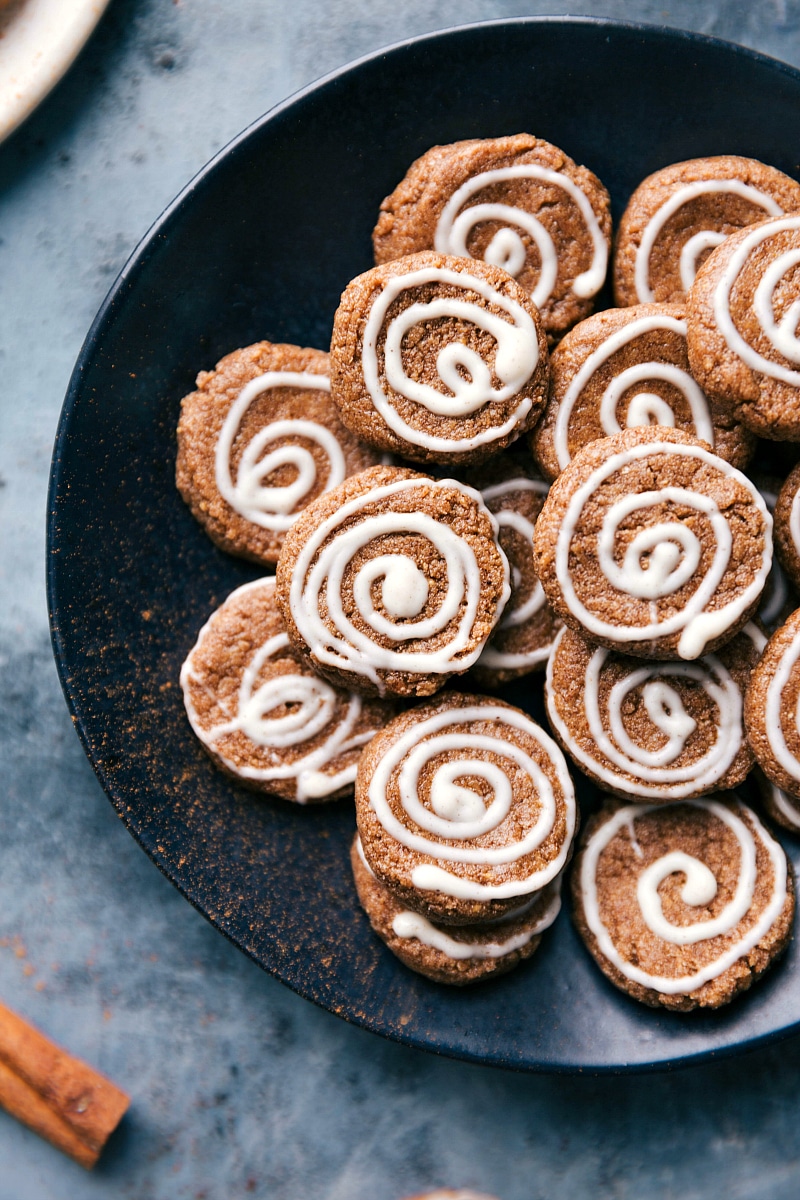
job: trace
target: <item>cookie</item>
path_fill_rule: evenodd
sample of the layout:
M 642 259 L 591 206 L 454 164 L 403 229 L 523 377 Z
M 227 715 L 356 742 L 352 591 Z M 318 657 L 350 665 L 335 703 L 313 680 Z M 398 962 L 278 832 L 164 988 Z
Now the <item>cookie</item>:
M 304 506 L 351 475 L 381 461 L 378 453 L 362 444 L 342 423 L 330 397 L 329 356 L 318 350 L 261 342 L 226 355 L 211 372 L 200 372 L 196 391 L 183 398 L 178 428 L 177 487 L 192 512 L 214 542 L 225 551 L 262 564 L 276 563 L 284 535 Z
M 800 442 L 800 339 L 797 332 L 800 285 L 800 214 L 764 222 L 736 233 L 715 250 L 698 274 L 687 301 L 688 347 L 692 373 L 707 393 L 724 398 L 740 422 L 763 438 Z
M 800 632 L 800 609 L 798 609 L 770 639 L 759 663 L 752 673 L 745 701 L 745 720 L 749 740 L 759 765 L 768 778 L 791 796 L 800 799 Z
M 373 237 L 375 260 L 378 264 L 427 249 L 478 260 L 500 267 L 516 278 L 540 311 L 547 333 L 556 337 L 589 313 L 606 276 L 611 227 L 608 191 L 591 171 L 578 165 L 554 145 L 526 133 L 513 136 L 470 140 L 432 148 L 412 165 L 404 179 L 383 202 Z
M 665 167 L 646 178 L 633 193 L 621 219 L 615 246 L 613 275 L 615 300 L 618 306 L 654 302 L 673 303 L 685 297 L 700 266 L 711 251 L 737 230 L 765 219 L 800 210 L 800 186 L 785 174 L 753 159 L 727 155 L 686 161 Z
M 214 762 L 233 778 L 253 789 L 303 804 L 334 800 L 352 794 L 357 764 L 363 747 L 394 713 L 392 706 L 381 700 L 369 700 L 333 687 L 315 675 L 290 643 L 275 598 L 275 581 L 261 579 L 236 589 L 205 624 L 183 666 L 180 678 L 187 713 L 193 730 Z
M 487 924 L 458 926 L 437 924 L 402 905 L 385 886 L 378 881 L 365 859 L 357 834 L 351 849 L 351 863 L 359 899 L 373 929 L 395 955 L 409 968 L 437 982 L 459 986 L 470 984 L 507 972 L 532 955 L 538 947 L 543 932 L 553 924 L 561 908 L 560 879 L 555 881 L 502 920 Z
M 770 635 L 785 622 L 797 606 L 798 599 L 782 566 L 782 558 L 789 558 L 788 550 L 784 543 L 784 538 L 788 538 L 790 547 L 794 540 L 789 519 L 791 512 L 791 487 L 787 492 L 787 496 L 778 514 L 778 501 L 782 488 L 780 479 L 751 470 L 750 477 L 758 488 L 773 519 L 774 549 L 773 563 L 757 612 L 757 619 Z M 797 542 L 796 561 L 797 574 L 792 578 L 800 580 L 800 542 Z M 800 512 L 795 519 L 795 527 L 800 538 Z
M 566 467 L 576 452 L 590 442 L 628 428 L 652 425 L 676 427 L 709 445 L 721 457 L 738 467 L 746 466 L 755 448 L 755 437 L 733 418 L 725 404 L 708 400 L 689 372 L 685 314 L 682 305 L 652 305 L 608 310 L 591 316 L 570 331 L 552 354 L 549 398 L 544 414 L 529 438 L 532 452 L 545 477 L 552 480 Z
M 369 445 L 420 462 L 463 464 L 481 461 L 505 448 L 535 423 L 544 405 L 547 386 L 547 345 L 541 321 L 526 292 L 501 269 L 481 262 L 427 252 L 375 267 L 348 284 L 335 315 L 331 349 L 331 387 L 343 424 Z
M 694 659 L 716 650 L 744 626 L 756 608 L 770 570 L 772 558 L 771 518 L 757 488 L 739 471 L 679 430 L 656 427 L 627 430 L 583 447 L 551 487 L 535 528 L 535 567 L 550 604 L 564 622 L 590 639 L 632 655 L 661 659 Z
M 511 590 L 510 598 L 497 625 L 471 674 L 479 687 L 495 687 L 545 666 L 560 622 L 549 607 L 535 571 L 533 555 L 534 526 L 549 486 L 534 475 L 534 471 L 504 457 L 503 461 L 490 463 L 477 481 L 483 500 L 496 519 L 499 527 L 499 542 L 509 562 Z
M 451 675 L 465 672 L 477 660 L 510 595 L 508 563 L 497 542 L 497 524 L 475 491 L 453 480 L 435 480 L 405 468 L 375 467 L 355 476 L 308 507 L 287 535 L 277 568 L 278 597 L 292 642 L 307 652 L 315 669 L 334 682 L 369 693 L 391 692 L 400 695 L 428 695 L 439 689 Z
M 575 925 L 595 960 L 612 983 L 644 1004 L 685 1011 L 698 1007 L 718 1008 L 749 987 L 787 946 L 791 936 L 795 904 L 793 878 L 782 847 L 768 833 L 755 814 L 739 800 L 705 799 L 656 806 L 609 803 L 588 823 L 572 876 Z
M 767 641 L 764 635 L 752 623 L 716 653 L 691 662 L 644 662 L 591 643 L 573 630 L 564 629 L 558 637 L 548 665 L 545 695 L 550 724 L 563 749 L 601 789 L 624 798 L 663 802 L 695 797 L 741 785 L 755 762 L 746 739 L 743 720 L 743 697 L 751 673 Z
M 770 781 L 757 766 L 753 772 L 753 778 L 765 810 L 770 818 L 784 828 L 794 833 L 800 833 L 800 801 L 793 797 Z
M 800 463 L 791 472 L 781 487 L 777 497 L 774 501 L 775 537 L 775 546 L 776 554 L 787 575 L 796 588 L 800 588 Z
M 406 907 L 434 921 L 449 925 L 473 924 L 504 916 L 554 880 L 568 860 L 577 817 L 573 786 L 563 755 L 551 738 L 525 713 L 492 697 L 447 693 L 394 718 L 380 733 L 361 763 L 356 788 L 356 816 L 365 858 L 381 883 Z

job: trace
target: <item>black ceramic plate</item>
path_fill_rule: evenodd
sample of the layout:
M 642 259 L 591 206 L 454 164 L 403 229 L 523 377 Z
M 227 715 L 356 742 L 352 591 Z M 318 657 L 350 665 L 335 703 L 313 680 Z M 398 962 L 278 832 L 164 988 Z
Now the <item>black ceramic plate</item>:
M 564 912 L 532 961 L 508 977 L 466 992 L 445 989 L 410 973 L 372 935 L 355 899 L 346 855 L 354 820 L 350 804 L 310 811 L 254 797 L 217 773 L 188 729 L 177 680 L 181 663 L 210 611 L 257 570 L 217 551 L 192 519 L 173 486 L 177 406 L 198 372 L 233 348 L 264 338 L 325 347 L 340 292 L 350 278 L 371 265 L 370 235 L 380 201 L 398 182 L 413 159 L 434 143 L 528 130 L 553 142 L 596 172 L 611 190 L 616 218 L 635 185 L 652 170 L 683 158 L 724 152 L 754 156 L 797 176 L 800 141 L 800 73 L 736 47 L 680 32 L 593 20 L 512 20 L 458 29 L 407 43 L 353 65 L 281 106 L 245 132 L 193 181 L 145 238 L 115 284 L 89 335 L 69 387 L 56 443 L 50 496 L 49 583 L 54 646 L 64 688 L 87 753 L 109 797 L 140 844 L 189 900 L 251 957 L 305 997 L 354 1022 L 406 1043 L 473 1060 L 528 1069 L 621 1069 L 671 1064 L 742 1047 L 800 1025 L 800 967 L 793 953 L 751 993 L 718 1014 L 671 1015 L 642 1008 L 607 984 L 579 943 Z M 536 712 L 541 685 L 524 682 L 507 694 Z

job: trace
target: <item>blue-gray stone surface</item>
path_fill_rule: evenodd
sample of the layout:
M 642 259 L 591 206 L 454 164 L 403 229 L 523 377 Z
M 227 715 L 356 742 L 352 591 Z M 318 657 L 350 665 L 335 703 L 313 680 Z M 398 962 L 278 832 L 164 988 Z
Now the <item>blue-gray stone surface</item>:
M 570 11 L 570 5 L 525 0 L 293 0 L 113 0 L 93 39 L 63 82 L 0 151 L 0 524 L 0 728 L 3 793 L 0 808 L 0 997 L 131 1092 L 132 1109 L 91 1177 L 0 1112 L 0 1200 L 89 1200 L 94 1197 L 212 1200 L 251 1196 L 288 1200 L 392 1200 L 433 1185 L 473 1186 L 509 1200 L 598 1196 L 626 1199 L 719 1197 L 789 1200 L 799 1191 L 800 1039 L 680 1073 L 604 1079 L 519 1076 L 424 1056 L 351 1027 L 284 990 L 226 942 L 164 880 L 117 820 L 84 758 L 59 689 L 49 643 L 44 585 L 44 531 L 49 458 L 62 397 L 85 332 L 114 277 L 138 239 L 170 199 L 213 153 L 270 106 L 325 72 L 393 40 L 474 19 Z M 681 0 L 667 8 L 650 0 L 583 0 L 579 12 L 670 24 L 730 38 L 800 66 L 800 4 L 793 0 Z

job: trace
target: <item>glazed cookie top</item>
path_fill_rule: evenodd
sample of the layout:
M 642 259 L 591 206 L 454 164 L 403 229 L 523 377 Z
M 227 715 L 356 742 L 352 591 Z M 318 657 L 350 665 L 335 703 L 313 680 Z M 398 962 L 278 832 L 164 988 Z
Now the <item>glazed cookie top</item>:
M 800 289 L 800 214 L 767 221 L 734 234 L 715 251 L 699 271 L 687 303 L 689 357 L 693 374 L 708 393 L 725 397 L 741 422 L 760 436 L 777 440 L 800 441 L 800 337 L 797 332 Z
M 360 750 L 394 712 L 385 701 L 365 699 L 333 687 L 315 675 L 291 646 L 275 599 L 275 579 L 262 579 L 239 587 L 207 621 L 183 666 L 180 679 L 191 727 L 213 759 L 227 772 L 252 787 L 302 803 L 336 799 L 352 792 Z
M 749 740 L 761 768 L 771 781 L 794 797 L 800 798 L 800 609 L 798 609 L 770 639 L 762 658 L 752 674 L 746 698 L 745 717 Z
M 780 171 L 752 159 L 727 155 L 685 161 L 665 167 L 646 178 L 631 196 L 620 223 L 614 255 L 614 292 L 618 306 L 654 302 L 675 302 L 681 300 L 691 287 L 698 269 L 713 248 L 721 244 L 726 237 L 745 226 L 800 209 L 800 185 Z
M 626 798 L 666 801 L 695 797 L 742 783 L 755 761 L 744 736 L 743 697 L 750 674 L 767 642 L 762 633 L 751 623 L 719 652 L 691 662 L 646 662 L 590 643 L 574 630 L 564 629 L 558 637 L 547 669 L 546 704 L 552 728 L 566 752 L 602 789 Z
M 504 448 L 535 423 L 544 405 L 547 385 L 547 343 L 537 310 L 523 289 L 501 269 L 484 263 L 428 252 L 397 260 L 360 275 L 347 286 L 335 315 L 331 352 L 331 392 L 344 424 L 368 444 L 420 462 L 463 463 L 482 460 Z
M 526 290 L 540 311 L 548 333 L 558 336 L 589 312 L 606 276 L 611 227 L 608 192 L 592 172 L 578 165 L 556 146 L 527 134 L 497 138 L 470 140 L 432 148 L 412 165 L 403 181 L 381 204 L 381 214 L 372 236 L 377 264 L 426 249 L 479 260 L 505 269 Z
M 550 391 L 546 410 L 530 437 L 533 455 L 547 478 L 554 479 L 585 444 L 628 428 L 653 424 L 676 427 L 705 442 L 723 458 L 740 467 L 747 465 L 756 441 L 720 404 L 708 400 L 689 372 L 684 306 L 647 304 L 603 311 L 586 319 L 568 333 L 552 354 Z
M 503 919 L 480 925 L 441 925 L 404 906 L 375 876 L 365 859 L 359 838 L 357 834 L 351 849 L 351 863 L 359 899 L 373 928 L 393 952 L 410 968 L 439 982 L 460 985 L 471 983 L 508 970 L 534 952 L 544 931 L 557 919 L 561 906 L 561 878 L 555 881 L 513 910 Z
M 535 476 L 531 467 L 524 467 L 512 460 L 503 459 L 489 464 L 477 481 L 484 501 L 497 520 L 500 544 L 508 559 L 510 567 L 511 595 L 502 615 L 472 673 L 481 686 L 495 686 L 544 666 L 560 623 L 548 604 L 535 570 L 533 552 L 534 526 L 548 492 L 548 484 Z
M 438 690 L 450 675 L 465 671 L 476 661 L 510 595 L 508 563 L 497 542 L 497 525 L 476 491 L 453 480 L 435 480 L 404 468 L 374 467 L 349 480 L 308 507 L 287 536 L 277 569 L 278 596 L 290 636 L 296 645 L 307 650 L 316 669 L 336 681 L 346 681 L 362 691 L 424 696 Z
M 553 609 L 568 624 L 593 641 L 644 657 L 696 659 L 724 644 L 748 621 L 764 588 L 772 560 L 772 521 L 760 493 L 742 473 L 681 431 L 659 427 L 627 430 L 583 448 L 552 486 L 535 528 L 536 570 Z
M 753 980 L 789 940 L 794 909 L 793 889 L 785 854 L 751 810 L 737 800 L 707 799 L 655 806 L 609 803 L 589 821 L 573 874 L 577 926 L 598 963 L 614 984 L 647 1003 L 682 1009 L 724 1004 Z
M 313 349 L 262 342 L 226 355 L 213 371 L 199 373 L 196 391 L 183 398 L 178 429 L 177 485 L 193 513 L 216 543 L 227 551 L 261 563 L 276 563 L 283 536 L 305 505 L 349 476 L 379 461 L 379 454 L 361 444 L 341 422 L 330 396 L 329 355 Z
M 574 791 L 563 755 L 553 741 L 527 714 L 500 701 L 480 696 L 450 693 L 397 716 L 381 732 L 368 758 L 362 760 L 356 791 L 357 820 L 365 856 L 372 870 L 406 905 L 433 920 L 462 924 L 502 915 L 551 882 L 566 864 L 576 824 Z

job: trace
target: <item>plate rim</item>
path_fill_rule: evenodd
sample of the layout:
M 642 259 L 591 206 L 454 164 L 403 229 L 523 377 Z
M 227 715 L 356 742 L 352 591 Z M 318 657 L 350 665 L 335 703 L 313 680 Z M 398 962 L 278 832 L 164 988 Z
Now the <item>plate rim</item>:
M 499 1054 L 485 1054 L 429 1044 L 421 1037 L 373 1027 L 367 1017 L 337 1009 L 281 974 L 277 963 L 263 961 L 184 888 L 155 844 L 148 846 L 127 815 L 125 801 L 95 753 L 68 675 L 62 631 L 55 599 L 58 562 L 56 500 L 60 485 L 60 461 L 82 383 L 83 373 L 129 280 L 146 265 L 148 253 L 182 208 L 228 156 L 260 129 L 330 84 L 361 67 L 419 45 L 495 27 L 580 26 L 614 30 L 723 49 L 778 70 L 800 84 L 800 68 L 730 40 L 662 24 L 630 21 L 602 16 L 544 15 L 497 18 L 450 26 L 400 40 L 364 54 L 310 82 L 266 110 L 230 139 L 193 175 L 144 232 L 111 285 L 88 330 L 71 373 L 57 425 L 48 481 L 46 532 L 46 589 L 51 642 L 59 681 L 77 735 L 97 779 L 128 832 L 171 884 L 209 923 L 251 961 L 297 995 L 354 1026 L 401 1045 L 456 1060 L 528 1074 L 577 1075 L 598 1076 L 644 1074 L 681 1070 L 719 1059 L 737 1057 L 798 1033 L 800 1021 L 723 1046 L 689 1052 L 675 1058 L 630 1063 L 518 1062 Z

